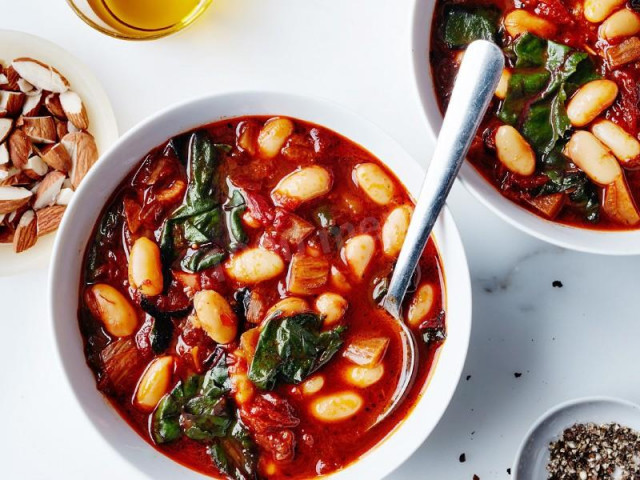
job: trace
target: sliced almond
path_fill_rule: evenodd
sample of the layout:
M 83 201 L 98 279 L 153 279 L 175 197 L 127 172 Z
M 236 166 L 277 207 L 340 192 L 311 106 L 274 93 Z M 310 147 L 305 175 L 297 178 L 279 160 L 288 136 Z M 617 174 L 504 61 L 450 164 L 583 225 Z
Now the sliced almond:
M 7 115 L 11 116 L 15 116 L 19 114 L 22 110 L 23 106 L 25 102 L 26 95 L 21 92 L 11 92 L 7 91 L 2 93 L 0 97 L 0 109 L 6 111 Z
M 36 193 L 36 198 L 33 207 L 36 210 L 53 205 L 61 189 L 63 183 L 66 177 L 63 173 L 56 171 L 52 171 L 46 175 L 42 181 L 38 186 Z
M 77 188 L 81 181 L 89 170 L 98 159 L 98 151 L 93 136 L 86 132 L 75 132 L 67 134 L 61 141 L 67 150 L 72 161 L 72 167 L 70 177 L 74 188 Z
M 32 151 L 32 146 L 26 134 L 21 130 L 18 129 L 13 131 L 8 141 L 9 145 L 9 157 L 14 166 L 21 169 L 25 166 Z M 0 119 L 1 122 L 4 119 Z
M 37 236 L 39 237 L 55 231 L 58 227 L 61 221 L 66 208 L 65 206 L 57 205 L 44 208 L 36 212 L 37 224 Z
M 17 254 L 32 247 L 36 243 L 37 237 L 37 224 L 35 214 L 33 210 L 27 210 L 22 214 L 14 235 L 13 244 L 14 250 Z
M 0 143 L 4 141 L 9 135 L 13 126 L 13 121 L 12 119 L 4 118 L 0 118 Z
M 1 73 L 0 76 L 0 87 L 2 87 L 8 84 L 9 82 L 7 75 L 5 73 Z
M 10 213 L 27 204 L 32 196 L 32 193 L 28 190 L 22 187 L 4 186 L 0 188 L 0 214 Z
M 56 204 L 65 206 L 69 204 L 74 193 L 73 189 L 69 188 L 63 187 L 56 198 Z
M 68 151 L 62 143 L 57 143 L 44 151 L 42 155 L 42 160 L 53 169 L 67 173 L 72 168 L 72 161 Z
M 54 121 L 56 128 L 56 130 L 57 138 L 61 140 L 68 132 L 69 134 L 68 124 L 69 122 L 54 117 Z
M 31 141 L 35 143 L 55 143 L 57 139 L 57 134 L 55 124 L 53 117 L 47 116 L 41 116 L 39 117 L 24 117 L 24 131 Z
M 12 60 L 11 66 L 20 76 L 39 89 L 57 93 L 61 93 L 67 91 L 70 83 L 54 68 L 31 58 L 24 57 Z
M 42 99 L 43 95 L 40 91 L 38 94 L 32 95 L 27 96 L 22 109 L 22 115 L 26 117 L 31 117 L 37 115 L 38 112 L 42 104 Z
M 4 175 L 0 176 L 0 187 L 11 186 L 16 185 L 21 183 L 21 177 L 29 178 L 18 169 L 14 167 L 11 167 L 6 170 Z
M 71 121 L 67 121 L 66 124 L 67 131 L 70 133 L 76 133 L 82 131 L 76 127 Z
M 6 74 L 7 81 L 5 85 L 4 84 L 2 89 L 15 91 L 19 91 L 19 87 L 18 83 L 20 79 L 19 73 L 10 65 L 4 72 L 5 76 Z
M 39 90 L 26 80 L 24 78 L 20 78 L 17 82 L 19 90 L 23 93 L 29 95 L 38 92 L 38 91 Z
M 64 112 L 71 123 L 77 128 L 81 130 L 87 129 L 89 125 L 89 122 L 86 110 L 80 96 L 76 93 L 70 90 L 60 94 L 59 100 Z
M 51 114 L 57 118 L 62 119 L 66 119 L 66 115 L 60 101 L 59 95 L 54 93 L 50 93 L 50 94 L 46 96 L 44 103 L 46 108 Z
M 24 171 L 26 175 L 35 180 L 39 179 L 48 173 L 48 165 L 42 160 L 40 156 L 36 155 L 32 155 L 32 156 L 28 158 L 27 164 L 25 166 Z
M 0 165 L 7 165 L 9 162 L 9 154 L 6 142 L 1 144 L 0 145 Z

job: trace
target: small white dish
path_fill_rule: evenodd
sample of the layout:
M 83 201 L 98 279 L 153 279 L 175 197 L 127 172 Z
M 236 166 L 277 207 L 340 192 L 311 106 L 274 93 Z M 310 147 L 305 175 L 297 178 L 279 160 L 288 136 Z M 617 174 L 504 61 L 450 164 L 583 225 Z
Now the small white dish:
M 61 224 L 56 241 L 50 273 L 49 303 L 58 358 L 82 411 L 112 447 L 149 477 L 170 480 L 204 478 L 199 474 L 179 465 L 147 444 L 108 403 L 96 387 L 95 379 L 86 362 L 78 321 L 79 286 L 83 254 L 96 221 L 105 204 L 121 181 L 140 161 L 147 152 L 175 135 L 221 119 L 249 115 L 284 115 L 318 124 L 335 131 L 364 147 L 388 166 L 413 195 L 417 196 L 425 173 L 412 158 L 391 138 L 374 125 L 345 109 L 323 100 L 281 93 L 265 92 L 245 92 L 209 96 L 188 101 L 161 111 L 130 130 L 110 149 L 84 179 Z M 354 463 L 324 478 L 374 480 L 384 478 L 407 459 L 431 433 L 444 413 L 456 389 L 465 361 L 471 329 L 471 286 L 463 245 L 451 215 L 445 209 L 436 223 L 433 233 L 443 265 L 446 296 L 447 336 L 422 396 L 406 418 L 379 444 Z
M 515 460 L 512 472 L 514 480 L 542 480 L 547 478 L 546 467 L 549 461 L 549 444 L 559 438 L 565 429 L 577 423 L 594 423 L 599 425 L 603 424 L 616 423 L 640 431 L 640 406 L 624 400 L 607 397 L 590 397 L 570 401 L 559 405 L 550 410 L 540 417 L 529 431 L 521 445 Z
M 517 228 L 533 236 L 561 247 L 584 252 L 614 255 L 640 255 L 640 229 L 625 231 L 603 231 L 578 228 L 550 221 L 536 215 L 505 197 L 472 166 L 469 162 L 465 162 L 460 171 L 458 178 L 467 189 L 481 202 L 497 215 Z M 411 32 L 411 48 L 415 82 L 429 128 L 434 139 L 440 130 L 443 118 L 435 95 L 434 82 L 429 58 L 433 16 L 436 0 L 415 0 Z
M 86 107 L 89 118 L 89 131 L 95 138 L 99 153 L 103 152 L 119 138 L 116 120 L 109 100 L 100 83 L 87 66 L 62 48 L 42 38 L 21 32 L 9 30 L 0 30 L 0 62 L 6 65 L 15 58 L 30 57 L 52 66 L 61 72 L 68 80 L 72 89 L 80 95 Z M 55 232 L 37 240 L 35 247 L 16 255 L 11 244 L 0 244 L 0 276 L 7 276 L 35 269 L 43 269 L 48 265 L 55 236 Z

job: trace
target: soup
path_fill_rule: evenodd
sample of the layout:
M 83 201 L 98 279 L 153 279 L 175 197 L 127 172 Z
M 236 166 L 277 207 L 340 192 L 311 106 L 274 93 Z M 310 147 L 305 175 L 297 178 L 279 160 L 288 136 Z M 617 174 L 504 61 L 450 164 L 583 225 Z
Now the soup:
M 436 245 L 428 242 L 405 302 L 406 320 L 417 342 L 418 368 L 407 396 L 397 408 L 387 412 L 402 366 L 402 342 L 396 325 L 380 306 L 412 213 L 413 201 L 401 183 L 372 154 L 345 138 L 322 127 L 287 118 L 242 117 L 215 123 L 176 137 L 151 151 L 123 181 L 102 212 L 86 251 L 80 291 L 79 319 L 88 364 L 96 376 L 97 386 L 126 421 L 148 442 L 176 461 L 208 475 L 236 479 L 310 478 L 343 469 L 385 438 L 408 414 L 423 392 L 438 351 L 446 337 L 443 278 Z
M 492 40 L 505 50 L 506 66 L 493 101 L 468 154 L 469 161 L 501 194 L 541 217 L 561 223 L 584 228 L 610 230 L 637 229 L 640 225 L 640 211 L 637 206 L 640 196 L 640 92 L 637 87 L 640 52 L 640 14 L 634 10 L 634 3 L 621 0 L 461 0 L 439 0 L 436 5 L 433 23 L 430 58 L 437 96 L 442 110 L 446 108 L 457 70 L 467 45 L 475 39 Z

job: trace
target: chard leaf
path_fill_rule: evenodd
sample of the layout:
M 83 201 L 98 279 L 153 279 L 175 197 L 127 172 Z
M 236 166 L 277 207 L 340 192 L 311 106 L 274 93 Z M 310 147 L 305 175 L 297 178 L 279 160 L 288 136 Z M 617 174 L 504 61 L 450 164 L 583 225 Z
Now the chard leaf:
M 345 327 L 338 327 L 328 332 L 320 332 L 323 318 L 313 313 L 303 313 L 288 317 L 273 316 L 266 321 L 260 335 L 253 360 L 250 367 L 248 376 L 253 383 L 262 389 L 272 390 L 279 381 L 287 383 L 299 383 L 328 362 L 342 346 L 342 334 Z
M 518 37 L 511 48 L 511 52 L 515 55 L 515 68 L 510 79 L 506 97 L 502 103 L 497 116 L 506 123 L 516 126 L 530 143 L 539 156 L 546 155 L 550 153 L 571 127 L 566 111 L 565 104 L 569 94 L 585 82 L 597 77 L 593 63 L 586 52 L 577 51 L 567 46 L 540 38 L 530 33 L 526 33 Z
M 239 420 L 236 420 L 230 430 L 229 434 L 225 437 L 217 440 L 209 447 L 208 452 L 218 470 L 232 480 L 257 480 L 259 477 L 257 472 L 258 456 L 258 451 L 257 447 L 251 438 L 247 429 Z
M 474 8 L 470 9 L 457 6 L 453 6 L 448 9 L 445 14 L 443 33 L 443 39 L 450 47 L 463 47 L 476 40 L 485 39 L 483 40 L 495 41 L 498 29 L 498 20 L 500 16 L 500 12 L 494 8 Z
M 181 436 L 180 418 L 183 396 L 182 383 L 178 383 L 170 393 L 165 395 L 160 401 L 153 414 L 152 421 L 152 434 L 155 442 L 158 444 L 168 443 L 177 439 Z
M 229 241 L 229 249 L 233 251 L 246 244 L 248 240 L 248 237 L 244 229 L 242 222 L 242 216 L 247 208 L 246 201 L 241 191 L 234 187 L 230 192 L 231 195 L 223 207 L 226 213 L 226 222 Z
M 186 270 L 196 273 L 206 269 L 214 267 L 220 264 L 226 257 L 226 252 L 218 247 L 205 248 L 203 247 L 188 254 L 181 260 L 181 266 Z
M 221 213 L 220 208 L 215 208 L 196 215 L 191 216 L 184 221 L 184 239 L 190 244 L 202 244 L 209 243 L 220 237 L 222 232 Z

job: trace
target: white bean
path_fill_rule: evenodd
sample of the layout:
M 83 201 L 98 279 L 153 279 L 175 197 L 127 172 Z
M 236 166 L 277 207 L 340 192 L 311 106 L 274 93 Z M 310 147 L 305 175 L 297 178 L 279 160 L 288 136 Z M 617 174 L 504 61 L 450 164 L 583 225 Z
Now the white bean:
M 381 363 L 372 367 L 352 366 L 347 367 L 344 374 L 347 381 L 353 385 L 360 388 L 366 388 L 378 382 L 382 377 L 384 373 L 384 365 Z
M 387 217 L 382 229 L 382 240 L 383 250 L 386 255 L 390 257 L 397 257 L 404 242 L 411 218 L 413 210 L 410 206 L 404 205 L 395 208 Z
M 323 387 L 325 383 L 325 378 L 321 375 L 316 375 L 310 378 L 309 378 L 303 382 L 302 387 L 302 392 L 306 395 L 312 395 L 320 391 Z
M 565 148 L 565 154 L 594 182 L 602 186 L 608 185 L 614 182 L 622 173 L 621 167 L 617 160 L 601 142 L 592 134 L 586 131 L 576 131 L 572 136 Z
M 310 406 L 311 412 L 318 420 L 329 423 L 343 421 L 358 413 L 364 404 L 362 397 L 356 393 L 351 391 L 346 391 L 321 397 L 313 401 Z
M 380 166 L 374 163 L 364 163 L 356 166 L 354 170 L 354 180 L 356 183 L 372 201 L 380 205 L 386 205 L 393 199 L 396 190 L 394 182 Z
M 601 25 L 599 29 L 599 37 L 605 40 L 609 40 L 628 37 L 638 34 L 640 31 L 640 16 L 634 12 L 628 9 L 622 9 L 607 18 Z
M 502 125 L 497 130 L 495 136 L 496 149 L 498 158 L 507 169 L 517 174 L 525 176 L 530 176 L 535 172 L 536 162 L 536 157 L 534 151 L 528 143 L 516 129 L 509 125 Z
M 551 22 L 547 20 L 522 9 L 516 9 L 507 14 L 504 19 L 504 24 L 505 28 L 510 35 L 515 38 L 521 34 L 529 32 L 543 38 L 548 38 L 554 35 L 556 31 L 556 26 Z
M 418 327 L 431 311 L 435 302 L 435 289 L 431 284 L 425 283 L 419 287 L 411 301 L 407 315 L 407 322 L 413 327 Z
M 618 88 L 616 83 L 610 80 L 603 79 L 592 81 L 584 85 L 576 92 L 567 105 L 567 114 L 573 126 L 579 127 L 587 125 L 613 104 L 618 94 Z
M 270 308 L 267 312 L 265 318 L 269 317 L 277 311 L 281 311 L 284 316 L 289 316 L 304 312 L 309 310 L 309 306 L 305 300 L 297 297 L 288 297 L 279 301 Z
M 156 243 L 145 237 L 140 237 L 135 242 L 132 247 L 129 258 L 128 272 L 129 282 L 133 288 L 138 289 L 144 296 L 156 296 L 163 292 L 163 280 L 162 265 L 160 257 L 160 250 Z
M 303 167 L 293 172 L 282 178 L 271 193 L 272 200 L 277 205 L 290 209 L 294 209 L 303 203 L 327 194 L 331 190 L 332 182 L 332 178 L 330 172 L 321 166 L 313 165 L 315 166 Z
M 340 295 L 333 293 L 323 293 L 315 300 L 315 308 L 317 312 L 324 316 L 324 326 L 330 326 L 340 321 L 344 315 L 348 307 L 348 303 L 346 299 Z
M 634 137 L 628 133 L 623 128 L 608 120 L 601 120 L 592 124 L 591 131 L 604 145 L 608 147 L 623 165 L 634 166 L 640 156 L 640 142 Z
M 172 356 L 164 356 L 153 359 L 143 374 L 137 386 L 135 396 L 136 404 L 141 410 L 148 411 L 152 411 L 169 389 L 173 372 L 174 361 Z
M 135 310 L 129 300 L 121 293 L 113 287 L 107 284 L 95 284 L 88 289 L 86 295 L 86 302 L 93 315 L 101 320 L 109 334 L 118 337 L 125 337 L 133 334 L 138 324 L 138 318 Z
M 272 158 L 278 154 L 288 138 L 294 131 L 294 124 L 289 118 L 274 118 L 267 121 L 260 131 L 258 137 L 258 144 L 260 153 L 263 157 Z
M 239 282 L 245 284 L 256 284 L 273 278 L 281 274 L 284 269 L 284 263 L 281 257 L 276 253 L 272 251 L 259 248 L 251 248 L 234 255 L 231 259 L 226 262 L 225 267 L 227 273 L 230 277 Z
M 584 2 L 583 9 L 585 18 L 590 22 L 595 23 L 599 23 L 606 19 L 613 12 L 624 4 L 627 0 L 585 0 Z
M 352 272 L 357 278 L 362 279 L 372 259 L 375 252 L 375 241 L 371 235 L 363 234 L 348 239 L 342 249 L 341 255 L 346 264 L 349 266 Z
M 501 77 L 495 92 L 495 96 L 496 96 L 500 99 L 505 99 L 508 91 L 509 82 L 511 78 L 511 72 L 507 68 L 503 69 Z
M 237 332 L 237 318 L 227 300 L 217 292 L 213 290 L 204 290 L 196 293 L 194 297 L 194 307 L 196 315 L 192 320 L 195 325 L 201 327 L 208 335 L 211 339 L 220 344 L 227 344 L 235 339 Z

